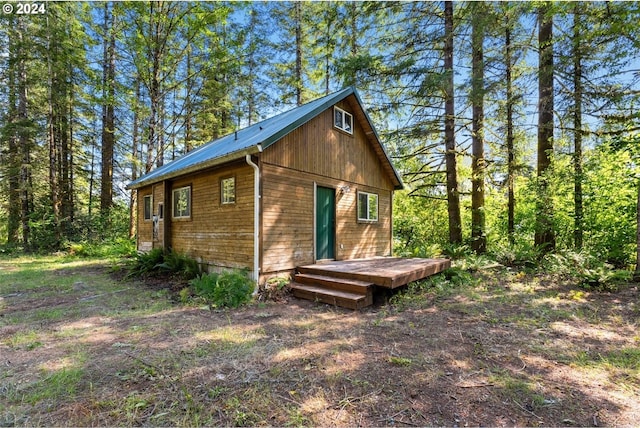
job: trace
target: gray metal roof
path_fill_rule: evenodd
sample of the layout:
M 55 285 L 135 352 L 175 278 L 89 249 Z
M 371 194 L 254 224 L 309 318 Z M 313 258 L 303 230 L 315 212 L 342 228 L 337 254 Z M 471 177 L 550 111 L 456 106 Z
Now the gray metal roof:
M 257 154 L 289 133 L 315 117 L 322 112 L 350 95 L 354 95 L 361 107 L 363 106 L 360 97 L 354 87 L 350 87 L 310 102 L 205 144 L 162 166 L 144 175 L 128 184 L 127 189 L 136 189 L 147 185 L 193 172 L 241 158 L 248 154 Z M 363 109 L 366 118 L 375 135 L 376 139 L 397 182 L 397 187 L 402 187 L 401 181 L 377 135 L 370 119 Z

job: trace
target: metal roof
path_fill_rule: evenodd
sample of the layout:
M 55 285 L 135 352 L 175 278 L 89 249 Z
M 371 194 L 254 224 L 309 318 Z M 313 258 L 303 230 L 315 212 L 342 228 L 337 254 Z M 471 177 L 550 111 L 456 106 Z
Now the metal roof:
M 342 90 L 315 100 L 205 144 L 162 166 L 144 175 L 127 185 L 127 189 L 136 189 L 150 184 L 169 179 L 241 158 L 248 154 L 257 154 L 289 133 L 315 117 L 322 112 L 351 95 L 355 96 L 363 112 L 378 145 L 385 158 L 387 170 L 392 172 L 392 178 L 397 189 L 402 187 L 401 179 L 391 163 L 389 157 L 381 143 L 370 119 L 364 110 L 360 97 L 354 87 L 348 87 Z

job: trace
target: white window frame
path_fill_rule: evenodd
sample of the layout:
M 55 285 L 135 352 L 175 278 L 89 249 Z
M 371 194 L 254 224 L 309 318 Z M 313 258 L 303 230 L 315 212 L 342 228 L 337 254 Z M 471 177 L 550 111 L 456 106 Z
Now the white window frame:
M 154 195 L 151 194 L 143 196 L 143 217 L 144 221 L 151 221 L 153 217 L 153 196 Z
M 353 115 L 339 108 L 334 106 L 334 125 L 336 128 L 349 134 L 353 134 Z M 347 128 L 347 121 L 351 125 Z
M 357 191 L 357 213 L 358 221 L 363 222 L 378 222 L 379 218 L 379 195 L 374 193 L 364 192 Z M 361 208 L 362 202 L 361 198 L 362 194 L 366 196 L 366 217 L 361 217 Z M 374 213 L 370 210 L 375 206 Z M 373 200 L 375 200 L 375 204 L 373 204 Z
M 191 186 L 182 186 L 184 187 L 177 188 L 172 190 L 172 218 L 177 219 L 183 219 L 191 217 Z M 187 198 L 187 204 L 185 209 L 186 213 L 181 212 L 179 213 L 177 212 L 176 197 L 177 193 L 186 192 Z
M 236 184 L 235 175 L 230 177 L 225 177 L 220 180 L 221 204 L 224 205 L 235 204 L 236 200 Z M 231 189 L 225 187 L 225 183 L 231 183 Z M 232 191 L 232 195 L 227 194 L 230 191 Z

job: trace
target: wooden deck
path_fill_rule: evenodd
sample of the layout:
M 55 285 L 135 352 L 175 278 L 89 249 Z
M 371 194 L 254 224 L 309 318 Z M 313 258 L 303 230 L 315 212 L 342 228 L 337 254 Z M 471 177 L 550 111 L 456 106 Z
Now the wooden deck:
M 301 298 L 316 300 L 340 306 L 358 309 L 373 304 L 373 287 L 376 286 L 393 289 L 438 273 L 450 267 L 450 261 L 445 259 L 404 258 L 392 257 L 378 257 L 375 258 L 324 262 L 312 265 L 298 267 L 295 279 L 291 286 L 294 295 Z
M 376 258 L 348 260 L 342 261 L 334 261 L 298 267 L 298 273 L 311 273 L 370 282 L 378 286 L 392 289 L 438 273 L 450 267 L 450 260 L 443 259 L 406 258 L 392 257 L 380 257 Z

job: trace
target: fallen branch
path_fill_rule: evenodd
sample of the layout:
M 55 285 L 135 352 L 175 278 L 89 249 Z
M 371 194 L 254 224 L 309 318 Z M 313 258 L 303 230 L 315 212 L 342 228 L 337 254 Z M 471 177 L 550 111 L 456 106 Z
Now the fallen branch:
M 456 384 L 455 386 L 459 387 L 460 388 L 472 388 L 491 387 L 495 385 L 486 383 L 484 384 Z
M 537 415 L 531 411 L 522 406 L 522 405 L 515 400 L 512 401 L 519 406 L 522 410 L 539 419 L 542 420 L 543 418 Z

